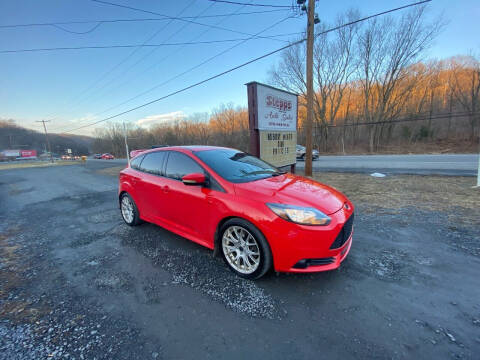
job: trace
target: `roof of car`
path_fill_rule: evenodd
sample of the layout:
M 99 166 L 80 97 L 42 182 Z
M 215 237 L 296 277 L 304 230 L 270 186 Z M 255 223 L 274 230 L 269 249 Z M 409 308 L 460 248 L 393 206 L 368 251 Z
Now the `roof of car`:
M 159 148 L 154 148 L 156 149 L 149 150 L 149 152 L 155 151 L 176 150 L 182 149 L 184 150 L 188 150 L 192 152 L 209 150 L 222 149 L 227 149 L 232 150 L 231 148 L 215 146 L 199 145 L 190 145 L 186 146 L 171 146 Z
M 132 159 L 143 154 L 151 153 L 159 151 L 178 150 L 186 150 L 192 152 L 220 149 L 231 150 L 237 150 L 231 148 L 215 146 L 199 145 L 190 145 L 186 146 L 167 146 L 150 149 L 146 149 L 132 150 L 130 154 L 134 153 Z

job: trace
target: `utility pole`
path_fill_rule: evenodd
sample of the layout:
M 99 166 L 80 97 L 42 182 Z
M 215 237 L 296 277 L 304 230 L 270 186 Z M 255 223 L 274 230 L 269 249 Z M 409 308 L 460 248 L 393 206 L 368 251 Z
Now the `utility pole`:
M 123 122 L 124 138 L 126 151 L 127 161 L 128 165 L 130 165 L 130 158 L 128 145 L 127 140 L 127 135 L 126 126 L 125 122 Z
M 305 168 L 305 176 L 312 176 L 312 133 L 314 113 L 313 106 L 314 108 L 313 69 L 313 56 L 314 34 L 315 8 L 315 0 L 308 0 L 307 23 L 307 49 L 306 70 L 307 80 L 306 78 L 307 90 L 307 116 L 305 129 L 306 133 L 306 145 Z
M 42 123 L 44 128 L 46 141 L 48 148 L 48 149 L 50 153 L 50 159 L 52 163 L 54 162 L 50 144 L 48 137 L 47 129 L 45 124 L 46 122 L 50 122 L 50 120 L 40 120 L 42 121 L 37 121 L 35 122 L 40 122 Z
M 480 133 L 479 135 L 479 154 L 477 173 L 477 184 L 476 186 L 477 188 L 480 187 Z

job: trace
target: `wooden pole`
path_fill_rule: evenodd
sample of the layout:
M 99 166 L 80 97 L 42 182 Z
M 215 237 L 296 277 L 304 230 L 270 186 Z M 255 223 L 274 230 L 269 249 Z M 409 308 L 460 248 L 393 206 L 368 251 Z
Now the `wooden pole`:
M 305 129 L 306 133 L 306 145 L 305 168 L 305 176 L 312 176 L 312 133 L 314 113 L 313 107 L 314 103 L 313 74 L 313 56 L 314 34 L 314 24 L 315 4 L 315 0 L 308 0 L 307 27 L 307 51 L 306 68 L 307 80 L 306 78 L 307 86 L 307 116 Z
M 38 122 L 42 122 L 44 129 L 46 139 L 47 147 L 48 145 L 48 150 L 50 154 L 50 159 L 52 163 L 54 162 L 53 159 L 53 155 L 52 153 L 50 144 L 46 127 L 46 125 L 45 123 L 50 121 L 51 120 L 44 121 L 46 120 L 43 120 L 39 121 L 35 121 Z

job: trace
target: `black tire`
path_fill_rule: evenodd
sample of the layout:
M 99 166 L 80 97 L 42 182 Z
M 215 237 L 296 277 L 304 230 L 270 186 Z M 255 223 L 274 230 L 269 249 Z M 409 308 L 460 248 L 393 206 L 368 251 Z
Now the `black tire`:
M 220 237 L 219 242 L 220 252 L 224 261 L 228 265 L 229 269 L 239 276 L 246 279 L 253 280 L 257 279 L 263 276 L 272 268 L 273 260 L 270 247 L 264 235 L 251 223 L 241 218 L 232 218 L 224 223 L 221 228 L 219 234 Z M 260 263 L 257 269 L 253 272 L 249 274 L 245 274 L 238 271 L 230 264 L 226 257 L 222 243 L 222 241 L 225 231 L 232 226 L 237 226 L 246 229 L 255 239 L 258 245 L 260 253 Z
M 139 212 L 137 207 L 133 199 L 129 194 L 125 192 L 121 195 L 119 200 L 121 216 L 125 223 L 130 226 L 136 226 L 142 223 L 142 221 L 140 218 Z M 122 210 L 122 203 L 124 198 L 128 198 L 132 205 L 133 214 L 133 218 L 130 222 L 126 219 Z

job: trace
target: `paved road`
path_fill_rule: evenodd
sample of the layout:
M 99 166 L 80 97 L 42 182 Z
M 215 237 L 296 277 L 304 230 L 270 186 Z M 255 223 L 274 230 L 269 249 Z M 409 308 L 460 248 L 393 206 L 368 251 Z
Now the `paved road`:
M 234 275 L 221 260 L 213 257 L 210 251 L 152 224 L 130 228 L 122 222 L 118 208 L 116 176 L 107 175 L 101 168 L 121 162 L 98 162 L 77 165 L 0 171 L 0 359 L 42 359 L 47 357 L 133 359 L 338 359 L 445 359 L 454 358 L 475 359 L 480 352 L 479 324 L 480 320 L 478 276 L 480 272 L 478 227 L 450 222 L 451 211 L 420 211 L 412 207 L 404 209 L 376 208 L 358 201 L 353 249 L 339 270 L 325 273 L 299 275 L 271 274 L 256 282 L 247 281 Z M 458 206 L 456 212 L 472 210 Z
M 478 167 L 478 154 L 440 154 L 436 155 L 426 154 L 420 155 L 388 155 L 322 156 L 313 162 L 314 171 L 360 172 L 365 173 L 379 172 L 391 174 L 444 175 L 471 176 L 476 176 Z M 89 159 L 88 161 L 92 166 L 105 167 L 109 164 L 121 165 L 126 163 L 126 159 L 104 160 L 99 160 Z M 304 162 L 300 160 L 297 163 L 297 169 L 304 170 Z
M 474 154 L 440 154 L 436 155 L 426 154 L 420 155 L 373 155 L 343 156 L 321 156 L 318 160 L 314 161 L 314 170 L 319 171 L 362 172 L 402 173 L 407 174 L 438 175 L 449 175 L 474 176 L 477 174 L 478 162 L 478 155 Z M 301 161 L 297 162 L 297 169 L 304 169 L 304 162 Z

